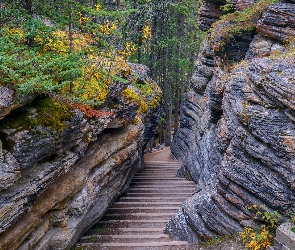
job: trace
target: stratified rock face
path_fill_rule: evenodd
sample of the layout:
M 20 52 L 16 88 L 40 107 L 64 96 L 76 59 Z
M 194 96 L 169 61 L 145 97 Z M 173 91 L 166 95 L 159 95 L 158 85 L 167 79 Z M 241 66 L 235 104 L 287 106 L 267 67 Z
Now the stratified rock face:
M 161 94 L 158 86 L 147 77 L 147 68 L 142 65 L 130 65 L 131 70 L 136 74 L 141 84 L 149 84 L 153 93 L 145 99 L 146 103 L 153 103 L 155 107 L 150 107 L 147 113 L 138 114 L 139 104 L 131 100 L 127 100 L 121 92 L 125 89 L 134 87 L 125 83 L 118 83 L 110 87 L 110 93 L 103 108 L 102 116 L 90 118 L 85 116 L 81 111 L 72 109 L 49 98 L 42 98 L 38 97 L 28 105 L 30 98 L 23 98 L 19 100 L 12 87 L 2 87 L 6 92 L 1 94 L 6 98 L 1 99 L 0 116 L 0 148 L 0 249 L 6 250 L 17 249 L 68 249 L 84 231 L 88 229 L 101 218 L 103 214 L 116 198 L 126 190 L 133 176 L 142 166 L 143 150 L 146 142 L 152 134 L 159 119 L 160 112 L 156 106 Z M 112 107 L 111 112 L 107 112 L 108 105 Z M 111 102 L 116 98 L 116 106 Z
M 4 117 L 10 111 L 14 105 L 14 93 L 13 89 L 5 86 L 0 86 L 0 118 Z
M 18 171 L 19 167 L 18 163 L 15 159 L 10 153 L 5 150 L 3 150 L 2 144 L 0 141 L 0 164 L 1 168 L 0 173 L 0 191 L 9 187 L 10 186 L 20 178 L 20 172 Z
M 201 29 L 205 31 L 209 29 L 212 24 L 218 20 L 222 16 L 222 12 L 220 8 L 221 5 L 224 4 L 221 0 L 221 2 L 216 1 L 218 2 L 212 1 L 214 2 L 208 1 L 204 1 L 202 6 L 200 8 L 199 13 L 199 17 L 198 24 Z
M 294 48 L 283 44 L 294 32 L 295 28 L 293 24 L 295 7 L 294 0 L 287 3 L 279 3 L 269 7 L 264 13 L 257 25 L 258 33 L 248 45 L 248 52 L 243 54 L 247 60 L 240 62 L 236 67 L 230 68 L 231 60 L 223 61 L 219 59 L 220 54 L 210 53 L 211 61 L 210 70 L 211 74 L 206 74 L 204 68 L 208 69 L 208 65 L 204 59 L 204 50 L 209 51 L 206 40 L 201 49 L 192 80 L 191 88 L 183 108 L 183 115 L 180 129 L 171 146 L 172 154 L 176 158 L 185 161 L 177 175 L 195 180 L 197 186 L 194 195 L 183 204 L 181 209 L 170 220 L 167 225 L 167 230 L 174 239 L 186 240 L 197 243 L 219 235 L 234 234 L 243 230 L 244 226 L 253 225 L 254 212 L 246 208 L 256 204 L 270 211 L 277 210 L 283 215 L 295 211 L 295 100 L 295 69 Z M 223 52 L 227 56 L 227 46 Z
M 240 11 L 251 6 L 252 5 L 256 2 L 258 1 L 256 0 L 237 0 L 236 3 L 235 8 L 236 6 L 236 9 Z
M 261 34 L 270 38 L 273 38 L 282 42 L 286 42 L 290 37 L 290 35 L 295 36 L 295 15 L 294 2 L 290 0 L 290 3 L 279 3 L 272 6 L 264 13 L 262 18 L 257 27 L 257 29 Z
M 6 86 L 0 86 L 0 120 L 2 119 L 10 112 L 14 109 L 21 106 L 26 104 L 32 101 L 35 97 L 34 95 L 30 96 L 26 96 L 20 97 L 17 96 L 16 91 L 12 85 L 8 85 Z
M 188 94 L 188 96 L 183 107 L 183 116 L 181 120 L 181 129 L 174 138 L 174 142 L 171 146 L 172 156 L 182 161 L 186 159 L 188 155 L 195 151 L 197 144 L 202 135 L 201 132 L 203 130 L 201 126 L 203 125 L 201 121 L 202 113 L 205 108 L 205 99 L 204 94 L 206 87 L 211 79 L 213 75 L 213 69 L 214 65 L 213 52 L 208 43 L 206 39 L 202 46 L 199 54 L 198 59 L 195 65 L 195 71 L 192 77 L 191 82 L 192 90 Z

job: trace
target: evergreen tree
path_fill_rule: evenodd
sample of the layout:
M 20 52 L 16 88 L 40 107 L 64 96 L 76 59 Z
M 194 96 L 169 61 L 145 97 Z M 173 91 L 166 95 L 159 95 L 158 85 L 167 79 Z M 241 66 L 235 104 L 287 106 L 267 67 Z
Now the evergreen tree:
M 152 31 L 150 65 L 152 76 L 160 85 L 163 89 L 165 105 L 165 132 L 164 129 L 164 124 L 162 124 L 160 134 L 160 142 L 163 142 L 165 133 L 165 143 L 167 147 L 171 144 L 172 111 L 174 114 L 174 133 L 178 128 L 178 120 L 180 109 L 180 104 L 182 101 L 184 93 L 188 86 L 189 78 L 192 72 L 193 66 L 193 61 L 195 60 L 199 45 L 202 39 L 203 35 L 196 27 L 197 21 L 197 14 L 199 6 L 199 1 L 184 0 L 186 1 L 174 0 L 154 1 L 152 3 Z
M 192 72 L 193 65 L 202 35 L 196 26 L 199 0 L 165 0 L 161 1 L 151 0 L 111 0 L 50 0 L 46 1 L 34 0 L 2 0 L 0 7 L 0 72 L 2 76 L 0 84 L 9 84 L 14 83 L 20 94 L 39 93 L 44 93 L 55 96 L 65 101 L 77 103 L 94 107 L 98 106 L 104 101 L 111 83 L 115 81 L 126 81 L 127 75 L 119 69 L 126 68 L 127 60 L 148 65 L 151 70 L 151 77 L 158 82 L 163 91 L 164 99 L 165 118 L 160 130 L 160 143 L 164 142 L 169 146 L 171 141 L 172 120 L 174 115 L 174 133 L 178 128 L 178 121 L 181 103 L 188 84 L 188 79 Z

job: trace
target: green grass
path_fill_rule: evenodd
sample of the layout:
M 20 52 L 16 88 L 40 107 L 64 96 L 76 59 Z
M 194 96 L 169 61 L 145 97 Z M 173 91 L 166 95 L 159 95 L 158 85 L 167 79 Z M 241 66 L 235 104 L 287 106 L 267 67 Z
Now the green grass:
M 95 234 L 104 233 L 106 232 L 106 228 L 97 226 L 93 228 L 91 228 L 91 233 L 97 233 Z

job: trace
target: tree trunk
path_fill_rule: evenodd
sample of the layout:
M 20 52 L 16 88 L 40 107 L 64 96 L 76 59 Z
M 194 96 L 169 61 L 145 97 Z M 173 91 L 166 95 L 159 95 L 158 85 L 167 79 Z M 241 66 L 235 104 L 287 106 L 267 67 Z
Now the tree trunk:
M 72 8 L 70 0 L 68 3 L 69 18 L 68 31 L 69 46 L 70 52 L 69 50 L 70 55 L 73 51 L 73 27 L 72 12 Z M 74 86 L 73 87 L 73 83 L 71 80 L 70 85 L 70 93 L 73 94 L 73 90 Z
M 30 14 L 32 17 L 34 15 L 33 4 L 31 0 L 26 0 L 24 1 L 25 5 L 25 8 Z
M 177 83 L 175 95 L 174 110 L 174 131 L 173 136 L 175 136 L 178 130 L 179 124 L 179 106 L 180 88 L 177 82 L 176 85 Z
M 164 123 L 162 120 L 160 123 L 159 138 L 159 144 L 163 144 L 165 139 L 164 136 Z
M 167 103 L 166 118 L 166 127 L 165 142 L 165 146 L 167 147 L 171 145 L 171 125 L 172 127 L 171 123 L 172 117 L 171 118 L 172 110 L 172 106 L 170 102 L 168 105 Z
M 180 109 L 179 107 L 180 111 L 180 117 L 182 117 L 183 111 L 182 109 L 184 100 L 184 83 L 183 81 L 181 85 L 180 98 Z
M 168 80 L 166 90 L 167 92 L 165 100 L 166 104 L 166 127 L 165 142 L 165 146 L 170 146 L 171 142 L 171 131 L 172 123 L 171 125 L 172 119 L 172 84 L 170 79 L 168 77 Z
M 24 5 L 25 3 L 25 8 L 29 13 L 32 18 L 34 15 L 34 8 L 33 4 L 31 0 L 25 0 Z M 33 37 L 29 37 L 28 39 L 27 37 L 27 43 L 29 47 L 32 47 L 34 42 L 34 38 Z
M 139 64 L 142 62 L 142 58 L 141 60 L 142 55 L 141 55 L 142 53 L 141 52 L 143 41 L 142 35 L 140 33 L 138 39 L 137 54 L 137 60 Z

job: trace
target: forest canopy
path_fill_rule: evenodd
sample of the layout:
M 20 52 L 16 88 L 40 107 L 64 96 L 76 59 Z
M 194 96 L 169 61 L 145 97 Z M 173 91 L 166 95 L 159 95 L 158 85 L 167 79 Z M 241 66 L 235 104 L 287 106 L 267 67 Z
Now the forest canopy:
M 164 94 L 166 129 L 168 144 L 171 137 L 171 121 L 173 112 L 177 124 L 182 97 L 186 90 L 199 44 L 202 38 L 202 34 L 197 28 L 197 13 L 200 1 L 166 1 L 154 1 L 150 0 L 132 1 L 63 0 L 59 1 L 55 0 L 42 1 L 38 0 L 4 0 L 0 5 L 0 85 L 14 85 L 20 95 L 45 94 L 65 103 L 84 105 L 91 108 L 96 108 L 104 102 L 110 87 L 114 82 L 129 83 L 130 69 L 128 62 L 143 63 L 151 68 L 151 76 L 161 87 Z M 162 127 L 162 137 L 164 132 Z

